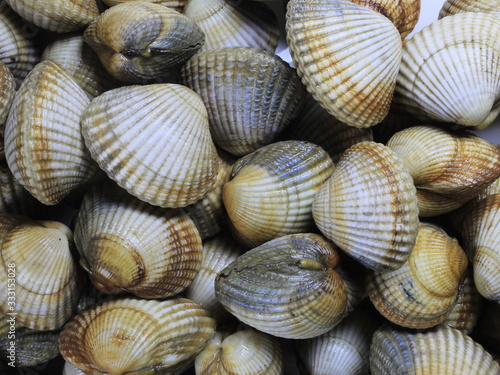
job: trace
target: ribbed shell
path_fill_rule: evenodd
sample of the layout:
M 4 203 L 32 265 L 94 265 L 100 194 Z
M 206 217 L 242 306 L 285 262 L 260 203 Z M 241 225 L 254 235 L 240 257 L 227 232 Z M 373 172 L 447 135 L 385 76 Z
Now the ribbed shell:
M 195 202 L 211 190 L 216 180 L 219 166 L 217 152 L 210 135 L 206 110 L 198 95 L 188 88 L 177 84 L 154 84 L 141 86 L 137 85 L 127 86 L 107 91 L 94 99 L 86 109 L 82 121 L 82 132 L 87 146 L 92 156 L 108 176 L 133 195 L 151 204 L 166 207 L 174 207 L 185 206 Z
M 401 58 L 402 44 L 399 32 L 389 19 L 377 12 L 346 0 L 291 0 L 288 4 L 286 18 L 286 34 L 292 60 L 307 89 L 327 111 L 341 121 L 349 125 L 362 128 L 371 126 L 381 122 L 387 114 L 392 99 Z
M 259 48 L 274 53 L 278 44 L 280 35 L 279 24 L 277 17 L 271 8 L 266 3 L 254 3 L 246 1 L 240 2 L 221 0 L 189 0 L 185 7 L 183 13 L 200 27 L 205 35 L 205 43 L 201 50 L 203 51 L 217 48 L 238 46 Z
M 334 163 L 338 162 L 343 152 L 354 144 L 364 141 L 373 141 L 372 128 L 358 128 L 350 126 L 338 120 L 330 114 L 314 99 L 310 93 L 307 93 L 304 107 L 297 117 L 291 121 L 284 131 L 283 138 L 307 141 L 311 142 L 320 146 L 328 152 Z
M 153 3 L 157 3 L 163 6 L 165 6 L 173 9 L 181 13 L 183 9 L 188 0 L 145 0 Z M 111 6 L 118 5 L 118 4 L 130 1 L 136 1 L 134 0 L 102 0 L 105 4 L 111 7 Z
M 366 276 L 366 289 L 370 299 L 379 312 L 392 322 L 405 327 L 422 329 L 434 326 L 442 322 L 450 312 L 457 302 L 459 290 L 465 278 L 468 261 L 465 253 L 456 239 L 450 237 L 440 228 L 432 224 L 420 223 L 415 245 L 406 263 L 396 270 L 383 272 L 372 272 Z
M 187 299 L 181 298 L 160 301 L 129 298 L 122 298 L 109 301 L 92 307 L 77 314 L 64 326 L 59 339 L 60 352 L 65 360 L 81 369 L 86 373 L 99 374 L 120 374 L 137 371 L 165 373 L 175 373 L 188 362 L 194 360 L 195 356 L 205 347 L 214 335 L 215 322 L 201 306 Z
M 373 142 L 360 142 L 346 150 L 336 166 L 332 175 L 320 189 L 313 201 L 313 218 L 322 233 L 348 254 L 368 268 L 376 270 L 391 270 L 399 268 L 407 259 L 415 243 L 418 226 L 418 213 L 416 191 L 413 181 L 402 161 L 394 152 L 384 145 Z
M 85 373 L 77 367 L 70 363 L 66 361 L 65 362 L 63 368 L 63 370 L 62 375 L 85 375 Z
M 72 33 L 70 34 L 64 34 L 51 41 L 45 48 L 41 56 L 41 60 L 51 60 L 60 64 L 79 84 L 85 91 L 91 100 L 92 99 L 105 91 L 120 86 L 106 71 L 99 60 L 95 52 L 85 43 L 81 34 Z
M 373 334 L 379 326 L 373 318 L 362 310 L 356 309 L 331 330 L 324 334 L 307 340 L 298 340 L 294 342 L 295 351 L 309 375 L 360 375 L 369 373 L 369 354 L 371 339 Z
M 0 61 L 6 64 L 14 76 L 17 88 L 19 87 L 25 77 L 39 61 L 39 52 L 35 43 L 34 34 L 26 25 L 25 21 L 6 4 L 0 10 Z
M 334 269 L 339 260 L 338 254 L 326 239 L 316 234 L 291 234 L 270 241 L 245 253 L 219 273 L 215 283 L 216 296 L 226 309 L 241 321 L 261 331 L 275 336 L 294 339 L 310 338 L 325 333 L 339 323 L 343 317 L 347 304 L 347 292 L 341 278 Z
M 86 194 L 77 216 L 75 227 L 75 242 L 82 258 L 80 262 L 89 273 L 93 284 L 103 292 L 120 294 L 126 291 L 143 298 L 165 298 L 180 293 L 192 282 L 201 266 L 202 244 L 197 228 L 187 214 L 178 209 L 164 209 L 146 203 L 132 196 L 113 183 L 95 184 Z
M 488 299 L 500 302 L 500 194 L 491 194 L 480 200 L 472 200 L 457 210 L 450 214 L 451 219 L 454 224 L 457 231 L 462 237 L 462 245 L 467 253 L 468 257 L 472 264 L 474 272 L 474 280 L 476 287 L 481 295 Z
M 5 314 L 15 312 L 16 323 L 24 327 L 39 330 L 58 330 L 74 314 L 83 284 L 82 275 L 72 257 L 70 240 L 68 236 L 71 232 L 64 224 L 55 222 L 38 223 L 24 216 L 9 214 L 0 214 L 0 237 L 1 255 L 0 276 L 3 281 L 15 278 L 15 307 L 8 303 L 8 287 L 0 289 L 0 311 Z
M 474 12 L 491 13 L 495 14 L 500 15 L 500 4 L 495 0 L 445 0 L 439 12 L 438 18 L 440 19 L 446 16 L 452 15 L 457 13 L 468 12 Z
M 440 326 L 433 329 L 421 332 L 399 330 L 388 325 L 380 327 L 374 334 L 370 351 L 370 367 L 372 375 L 395 374 L 408 375 L 412 374 L 419 375 L 468 375 L 472 374 L 491 375 L 498 375 L 500 371 L 500 366 L 494 362 L 492 357 L 483 347 L 468 336 L 453 328 L 445 326 Z
M 411 127 L 396 133 L 388 140 L 387 144 L 403 161 L 408 168 L 417 189 L 417 196 L 419 200 L 419 212 L 421 217 L 434 216 L 449 212 L 457 208 L 475 196 L 483 189 L 500 177 L 500 147 L 467 131 L 452 131 L 441 127 L 425 125 Z
M 417 33 L 404 45 L 401 66 L 397 81 L 395 100 L 413 113 L 424 119 L 428 118 L 442 122 L 449 122 L 478 129 L 486 128 L 497 116 L 500 110 L 498 103 L 500 84 L 500 76 L 498 72 L 500 61 L 500 39 L 492 36 L 500 34 L 500 19 L 490 14 L 467 12 L 453 15 L 434 22 Z
M 284 129 L 289 121 L 297 115 L 301 107 L 305 91 L 295 71 L 278 56 L 264 50 L 248 47 L 226 47 L 200 53 L 185 64 L 181 71 L 181 81 L 200 95 L 208 111 L 211 131 L 214 141 L 219 147 L 235 155 L 242 156 L 272 142 L 278 133 Z
M 0 126 L 4 124 L 8 115 L 12 102 L 14 98 L 15 90 L 15 81 L 14 77 L 10 71 L 6 64 L 0 61 Z
M 265 146 L 239 159 L 233 166 L 230 179 L 223 187 L 222 195 L 224 204 L 230 220 L 230 227 L 236 238 L 248 248 L 252 248 L 272 239 L 288 234 L 309 232 L 314 228 L 314 222 L 312 216 L 312 203 L 315 195 L 334 170 L 334 166 L 328 154 L 320 147 L 309 142 L 297 141 L 282 141 Z
M 92 178 L 97 168 L 86 147 L 81 132 L 80 121 L 83 113 L 90 100 L 83 90 L 59 64 L 50 61 L 40 63 L 32 70 L 16 93 L 5 126 L 5 150 L 7 162 L 14 176 L 33 196 L 46 205 L 55 205 L 74 189 Z
M 245 329 L 231 334 L 216 332 L 215 336 L 208 346 L 196 357 L 195 364 L 195 370 L 197 375 L 230 375 L 234 374 L 243 375 L 278 375 L 283 374 L 283 363 L 282 352 L 280 343 L 276 338 L 262 332 L 249 329 Z
M 231 320 L 232 315 L 228 313 L 216 298 L 215 289 L 215 279 L 220 272 L 231 263 L 236 260 L 238 256 L 242 254 L 244 249 L 227 232 L 223 232 L 203 242 L 200 270 L 185 291 L 185 296 L 203 306 L 211 315 L 219 323 Z
M 62 33 L 81 30 L 93 21 L 100 14 L 96 0 L 5 0 L 12 8 L 17 13 L 24 19 L 38 27 L 54 32 Z
M 129 1 L 109 8 L 90 24 L 83 34 L 85 42 L 89 44 L 96 53 L 107 71 L 117 80 L 132 83 L 143 83 L 151 80 L 160 79 L 166 74 L 176 69 L 198 52 L 204 42 L 204 33 L 197 25 L 184 15 L 170 8 L 158 4 L 145 1 Z

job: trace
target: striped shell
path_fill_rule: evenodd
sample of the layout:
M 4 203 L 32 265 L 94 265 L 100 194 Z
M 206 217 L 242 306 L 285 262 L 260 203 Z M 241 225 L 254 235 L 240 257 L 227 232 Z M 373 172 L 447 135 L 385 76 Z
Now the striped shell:
M 5 152 L 7 162 L 14 176 L 33 196 L 46 205 L 55 205 L 73 190 L 92 178 L 98 168 L 85 146 L 81 131 L 80 121 L 84 111 L 90 100 L 83 90 L 59 64 L 51 61 L 45 61 L 36 65 L 26 78 L 15 95 L 5 126 Z
M 216 297 L 225 308 L 242 322 L 261 331 L 275 336 L 294 339 L 302 339 L 317 336 L 326 332 L 338 324 L 343 317 L 347 304 L 347 293 L 341 277 L 334 270 L 339 261 L 338 254 L 333 246 L 320 235 L 307 233 L 282 236 L 268 242 L 245 253 L 219 273 L 215 282 Z
M 499 39 L 490 36 L 500 34 L 500 19 L 492 15 L 483 13 L 465 12 L 446 17 L 434 22 L 417 33 L 404 45 L 401 67 L 397 80 L 394 100 L 422 119 L 429 119 L 482 129 L 492 123 L 500 111 L 498 102 L 500 83 L 500 76 L 497 72 L 500 66 L 499 50 L 500 51 Z
M 87 373 L 97 374 L 150 373 L 179 373 L 181 369 L 194 360 L 195 356 L 208 344 L 215 332 L 215 321 L 197 304 L 187 299 L 181 298 L 160 301 L 129 298 L 122 298 L 111 300 L 94 306 L 77 314 L 64 326 L 59 339 L 60 352 L 65 360 Z
M 287 234 L 308 232 L 314 228 L 314 222 L 312 216 L 312 203 L 315 195 L 334 170 L 334 166 L 328 154 L 320 147 L 312 143 L 299 141 L 282 141 L 265 146 L 239 159 L 233 166 L 229 181 L 224 185 L 222 193 L 223 201 L 230 220 L 230 227 L 235 237 L 248 248 L 252 248 L 270 240 Z
M 413 181 L 402 161 L 394 152 L 384 145 L 373 142 L 360 142 L 346 150 L 336 165 L 332 175 L 320 189 L 313 201 L 313 218 L 320 231 L 344 251 L 365 266 L 375 270 L 393 270 L 399 268 L 407 260 L 415 243 L 418 226 L 418 213 L 416 191 Z
M 92 156 L 107 175 L 134 196 L 151 204 L 163 207 L 179 207 L 194 203 L 211 190 L 216 180 L 219 166 L 217 152 L 210 135 L 206 110 L 199 96 L 188 88 L 177 84 L 151 84 L 126 86 L 107 91 L 94 99 L 86 109 L 82 121 L 82 131 L 85 142 Z
M 469 12 L 474 12 L 491 13 L 499 15 L 500 13 L 500 4 L 495 0 L 473 0 L 475 1 L 467 0 L 445 0 L 439 12 L 439 19 L 451 15 L 458 13 Z
M 366 277 L 366 289 L 371 301 L 380 313 L 393 323 L 405 327 L 422 329 L 434 326 L 442 322 L 454 307 L 458 298 L 459 290 L 465 278 L 468 261 L 465 253 L 456 239 L 450 237 L 440 228 L 432 224 L 420 223 L 415 245 L 406 263 L 396 270 L 381 272 L 373 271 Z
M 14 98 L 15 90 L 15 81 L 14 77 L 10 71 L 6 64 L 0 61 L 0 127 L 4 124 L 8 115 L 12 102 Z
M 153 3 L 157 3 L 163 6 L 165 6 L 173 9 L 177 11 L 182 13 L 182 11 L 188 0 L 145 0 Z M 135 0 L 102 0 L 104 4 L 105 4 L 110 7 L 113 6 L 118 5 L 118 4 L 130 1 L 137 1 Z
M 325 109 L 339 120 L 349 125 L 362 128 L 372 126 L 381 122 L 387 114 L 392 99 L 400 62 L 402 46 L 400 34 L 391 21 L 380 13 L 346 0 L 291 0 L 288 4 L 286 18 L 287 40 L 293 62 L 307 89 L 321 105 Z
M 126 292 L 131 293 L 143 298 L 163 298 L 170 297 L 183 291 L 193 280 L 200 268 L 202 251 L 202 242 L 196 227 L 187 214 L 178 209 L 164 209 L 150 205 L 132 196 L 122 189 L 117 187 L 114 183 L 109 182 L 95 185 L 89 189 L 78 212 L 75 225 L 75 242 L 81 256 L 80 262 L 88 272 L 95 287 L 105 292 L 119 294 Z
M 215 143 L 221 148 L 235 155 L 242 156 L 270 143 L 286 126 L 290 120 L 298 114 L 304 97 L 304 89 L 295 71 L 277 55 L 264 50 L 248 47 L 227 47 L 203 52 L 192 58 L 181 70 L 181 81 L 200 95 L 208 111 L 211 132 Z

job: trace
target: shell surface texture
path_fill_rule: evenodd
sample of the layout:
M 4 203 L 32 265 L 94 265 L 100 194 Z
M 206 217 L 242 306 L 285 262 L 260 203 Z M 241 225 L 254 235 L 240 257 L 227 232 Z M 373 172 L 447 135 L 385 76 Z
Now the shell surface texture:
M 287 5 L 286 22 L 287 40 L 293 62 L 307 89 L 327 111 L 341 121 L 351 126 L 360 127 L 369 127 L 381 122 L 387 114 L 392 99 L 401 58 L 402 46 L 400 33 L 388 18 L 373 10 L 346 0 L 291 0 Z
M 86 109 L 82 119 L 82 133 L 86 144 L 93 158 L 112 180 L 133 195 L 151 204 L 163 207 L 179 207 L 191 204 L 202 198 L 215 184 L 219 167 L 218 155 L 210 134 L 206 109 L 198 95 L 184 85 L 166 84 L 134 85 L 126 86 L 107 91 L 94 99 Z
M 130 83 L 141 83 L 150 80 L 158 79 L 177 68 L 188 60 L 200 49 L 204 42 L 204 33 L 197 25 L 184 15 L 172 9 L 158 4 L 145 1 L 129 1 L 109 8 L 90 24 L 84 33 L 84 40 L 94 49 L 105 68 L 117 80 Z
M 368 268 L 376 270 L 389 270 L 399 268 L 408 258 L 415 243 L 418 229 L 418 212 L 416 190 L 412 179 L 401 159 L 391 150 L 382 144 L 373 142 L 360 142 L 346 150 L 337 164 L 331 176 L 323 185 L 316 195 L 313 202 L 313 218 L 320 231 L 345 252 Z
M 15 90 L 16 85 L 14 77 L 10 71 L 6 64 L 0 61 L 0 127 L 4 124 L 10 110 L 10 107 L 14 98 Z
M 305 233 L 283 236 L 267 242 L 245 253 L 219 273 L 215 282 L 216 297 L 226 309 L 241 321 L 261 331 L 278 337 L 299 339 L 313 337 L 326 332 L 340 322 L 343 317 L 347 304 L 347 295 L 346 288 L 341 278 L 334 269 L 340 259 L 337 250 L 322 235 Z

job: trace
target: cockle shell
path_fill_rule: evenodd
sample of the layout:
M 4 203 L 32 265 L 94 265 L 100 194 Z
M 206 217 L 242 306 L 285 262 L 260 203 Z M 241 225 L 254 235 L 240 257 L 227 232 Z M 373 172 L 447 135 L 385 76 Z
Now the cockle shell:
M 12 8 L 17 13 L 25 20 L 39 27 L 53 32 L 62 33 L 80 30 L 87 26 L 98 16 L 99 12 L 96 0 L 73 0 L 69 1 L 63 0 L 52 0 L 48 1 L 38 0 L 5 0 Z
M 222 232 L 215 236 L 204 241 L 202 247 L 201 265 L 198 272 L 192 281 L 185 290 L 185 297 L 190 299 L 198 303 L 205 308 L 218 323 L 229 321 L 233 316 L 227 312 L 217 299 L 215 292 L 215 279 L 220 272 L 231 263 L 236 260 L 238 256 L 242 254 L 244 249 L 234 240 L 230 234 L 226 232 Z
M 110 76 L 104 68 L 96 54 L 84 41 L 82 35 L 78 33 L 64 34 L 56 38 L 46 45 L 41 56 L 41 61 L 51 60 L 60 64 L 80 85 L 91 99 L 108 90 L 119 86 L 119 83 Z
M 0 59 L 9 69 L 15 78 L 16 87 L 19 87 L 24 78 L 40 60 L 39 52 L 34 39 L 32 37 L 31 33 L 24 20 L 8 6 L 7 5 L 0 7 Z
M 276 338 L 265 333 L 250 329 L 244 329 L 231 334 L 224 332 L 217 331 L 212 340 L 196 358 L 195 363 L 195 370 L 197 375 L 230 375 L 234 374 L 243 375 L 258 375 L 262 374 L 271 375 L 279 375 L 283 374 L 283 364 L 282 351 L 280 343 Z
M 200 53 L 187 62 L 181 70 L 181 82 L 199 94 L 207 108 L 211 131 L 214 141 L 219 147 L 237 156 L 242 156 L 270 143 L 292 118 L 296 116 L 301 107 L 305 91 L 294 69 L 278 56 L 267 51 L 249 47 L 226 47 Z
M 442 18 L 434 22 L 417 33 L 404 45 L 401 66 L 397 81 L 394 100 L 422 119 L 428 119 L 481 129 L 487 127 L 497 116 L 500 111 L 498 103 L 500 80 L 500 75 L 496 73 L 499 65 L 499 39 L 491 36 L 500 34 L 500 19 L 492 15 L 483 13 L 465 12 Z
M 223 187 L 223 201 L 230 220 L 230 227 L 235 237 L 248 248 L 252 248 L 270 240 L 287 234 L 308 232 L 314 229 L 314 223 L 312 215 L 312 203 L 316 193 L 333 172 L 334 166 L 328 154 L 320 147 L 309 142 L 299 141 L 283 141 L 269 144 L 239 159 L 233 166 L 229 181 Z
M 144 0 L 154 3 L 171 8 L 177 11 L 182 13 L 182 11 L 184 7 L 188 0 Z M 110 7 L 112 6 L 119 5 L 118 4 L 130 1 L 136 1 L 134 0 L 102 0 L 106 5 Z
M 454 225 L 457 231 L 462 237 L 462 244 L 472 265 L 474 273 L 474 281 L 477 289 L 482 296 L 493 301 L 500 302 L 500 194 L 491 194 L 482 199 L 472 200 L 450 214 L 450 218 Z
M 215 282 L 216 297 L 226 309 L 244 323 L 263 332 L 280 337 L 296 339 L 310 338 L 326 332 L 338 324 L 343 317 L 347 304 L 347 292 L 341 278 L 334 270 L 339 260 L 337 251 L 325 238 L 317 234 L 306 233 L 283 236 L 267 242 L 245 253 L 219 273 Z
M 205 35 L 205 43 L 200 51 L 225 47 L 252 47 L 262 49 L 274 53 L 278 45 L 280 33 L 278 20 L 272 9 L 265 3 L 238 2 L 222 0 L 189 0 L 184 9 L 183 13 L 200 27 Z
M 432 327 L 442 322 L 454 307 L 458 298 L 459 289 L 465 278 L 468 261 L 465 253 L 456 239 L 450 237 L 440 228 L 432 224 L 420 223 L 416 242 L 407 261 L 397 270 L 381 272 L 374 271 L 367 275 L 366 280 L 367 293 L 377 310 L 390 321 L 401 326 L 420 329 Z
M 15 304 L 9 303 L 12 299 L 7 297 L 12 296 L 7 287 L 0 289 L 1 312 L 7 314 L 15 312 L 16 323 L 24 327 L 37 330 L 58 330 L 71 317 L 75 310 L 83 285 L 82 274 L 74 262 L 71 252 L 71 231 L 64 224 L 57 222 L 37 222 L 24 216 L 11 214 L 0 214 L 0 238 L 1 256 L 0 275 L 2 280 L 12 280 L 15 296 Z
M 314 198 L 312 209 L 314 221 L 322 233 L 331 240 L 345 252 L 368 268 L 376 270 L 391 270 L 399 268 L 408 258 L 415 243 L 418 226 L 418 212 L 416 190 L 412 179 L 400 158 L 386 146 L 373 142 L 360 142 L 347 149 L 335 167 L 332 175 L 323 185 Z
M 500 366 L 494 362 L 492 356 L 478 343 L 458 330 L 447 326 L 440 326 L 424 331 L 405 331 L 389 325 L 383 325 L 374 333 L 370 349 L 370 367 L 372 375 L 395 374 L 456 375 L 468 375 L 472 374 L 491 375 L 498 375 L 500 371 Z
M 15 90 L 16 86 L 14 77 L 5 63 L 0 60 L 0 126 L 2 126 L 5 122 L 11 106 L 12 102 L 14 98 Z
M 369 370 L 369 354 L 371 339 L 373 334 L 378 327 L 377 322 L 368 314 L 362 310 L 358 309 L 350 313 L 346 318 L 331 330 L 324 334 L 307 340 L 298 340 L 294 342 L 295 352 L 309 375 L 324 375 L 341 374 L 346 375 L 367 374 Z
M 126 86 L 107 91 L 94 99 L 86 109 L 82 119 L 82 131 L 85 142 L 92 156 L 107 175 L 134 196 L 151 204 L 163 207 L 177 207 L 189 205 L 201 199 L 213 186 L 216 180 L 219 164 L 216 148 L 211 138 L 206 110 L 202 101 L 196 93 L 184 86 L 176 84 L 127 85 Z
M 197 25 L 184 15 L 172 9 L 158 4 L 145 1 L 130 1 L 111 7 L 104 12 L 83 32 L 84 40 L 94 49 L 105 68 L 116 80 L 132 83 L 141 83 L 158 79 L 177 68 L 188 60 L 200 49 L 204 42 L 204 33 Z
M 500 4 L 495 0 L 445 0 L 439 12 L 438 18 L 440 19 L 444 17 L 458 13 L 467 12 L 474 12 L 491 13 L 499 15 L 500 13 Z
M 64 327 L 60 335 L 59 342 L 60 351 L 64 359 L 87 373 L 96 374 L 153 373 L 177 374 L 188 363 L 194 360 L 195 356 L 209 343 L 215 333 L 215 322 L 202 307 L 192 301 L 182 298 L 176 298 L 162 301 L 131 298 L 118 298 L 96 305 L 75 315 Z
M 320 104 L 331 114 L 348 125 L 362 128 L 372 126 L 381 122 L 387 114 L 392 99 L 401 58 L 402 46 L 400 34 L 392 22 L 380 13 L 346 0 L 291 0 L 288 4 L 286 16 L 286 36 L 293 62 L 307 89 Z
M 386 144 L 403 160 L 416 185 L 419 208 L 419 213 L 421 217 L 435 216 L 449 212 L 457 208 L 475 196 L 500 176 L 500 147 L 467 131 L 461 130 L 450 130 L 437 126 L 424 125 L 407 128 L 394 134 Z
M 103 292 L 120 294 L 126 292 L 132 293 L 143 298 L 163 298 L 170 297 L 183 291 L 193 280 L 201 266 L 202 244 L 197 228 L 187 214 L 178 209 L 164 209 L 146 203 L 132 196 L 112 182 L 96 184 L 87 191 L 77 216 L 75 226 L 75 242 L 81 256 L 80 262 L 89 273 L 93 284 Z
M 81 131 L 80 121 L 83 113 L 90 100 L 83 90 L 61 66 L 50 60 L 38 64 L 28 75 L 15 95 L 5 126 L 5 150 L 7 162 L 14 176 L 33 196 L 46 205 L 55 205 L 78 186 L 91 179 L 98 168 L 85 146 Z
M 69 362 L 65 361 L 63 368 L 63 370 L 62 375 L 85 375 L 85 372 L 84 372 Z

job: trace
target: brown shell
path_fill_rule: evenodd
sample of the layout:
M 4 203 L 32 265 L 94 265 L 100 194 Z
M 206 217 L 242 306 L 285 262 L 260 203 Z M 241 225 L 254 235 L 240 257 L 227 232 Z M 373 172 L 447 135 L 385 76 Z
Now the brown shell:
M 144 1 L 148 1 L 153 3 L 157 3 L 163 6 L 165 6 L 173 9 L 181 13 L 182 13 L 183 10 L 188 0 L 142 0 Z M 105 4 L 110 7 L 113 6 L 118 5 L 118 4 L 130 1 L 137 1 L 135 0 L 102 0 L 104 4 Z
M 473 0 L 475 1 L 467 0 L 445 0 L 439 12 L 438 19 L 458 13 L 469 12 L 476 12 L 491 13 L 499 15 L 500 13 L 500 4 L 495 0 Z
M 15 81 L 14 77 L 10 71 L 6 64 L 0 61 L 0 127 L 4 124 L 8 115 L 12 102 L 14 98 L 15 90 Z

